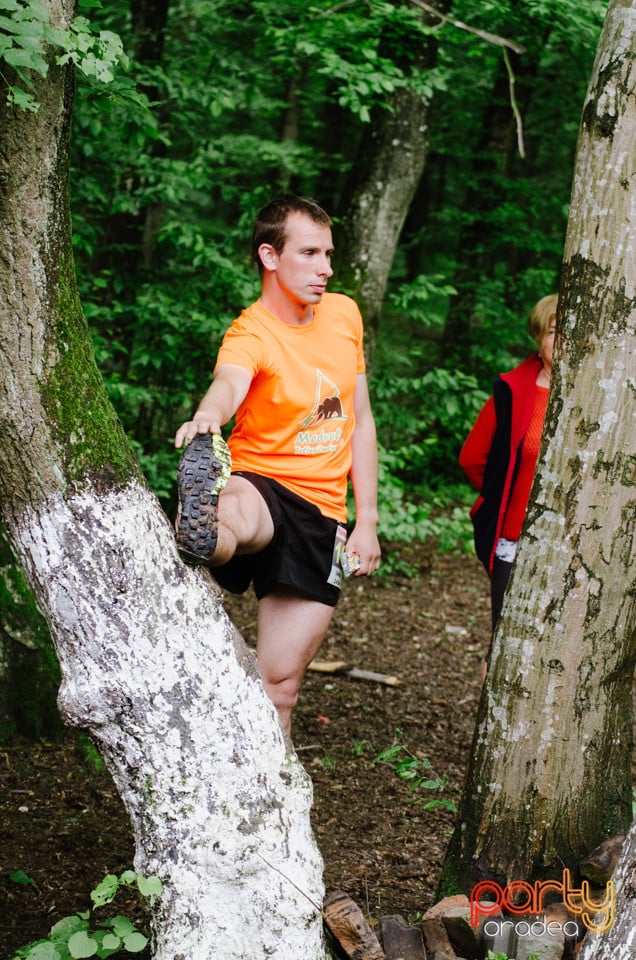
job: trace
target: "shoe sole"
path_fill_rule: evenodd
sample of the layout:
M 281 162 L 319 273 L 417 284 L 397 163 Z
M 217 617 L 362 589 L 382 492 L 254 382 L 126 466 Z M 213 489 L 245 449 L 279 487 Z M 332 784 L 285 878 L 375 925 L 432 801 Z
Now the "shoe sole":
M 186 563 L 203 564 L 211 560 L 217 545 L 218 529 L 217 507 L 219 495 L 231 473 L 231 457 L 229 449 L 220 435 L 207 433 L 196 435 L 186 448 L 180 460 L 177 474 L 179 501 L 176 538 L 178 551 Z

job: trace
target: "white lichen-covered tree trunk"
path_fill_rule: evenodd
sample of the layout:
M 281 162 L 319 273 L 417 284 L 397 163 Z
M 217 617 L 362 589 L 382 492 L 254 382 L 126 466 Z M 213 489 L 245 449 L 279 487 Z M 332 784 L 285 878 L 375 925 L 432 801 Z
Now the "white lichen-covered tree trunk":
M 59 703 L 68 720 L 88 731 L 103 753 L 132 820 L 136 842 L 136 870 L 160 876 L 165 888 L 154 909 L 154 956 L 163 960 L 291 960 L 323 960 L 321 860 L 310 831 L 311 783 L 282 733 L 274 708 L 263 692 L 254 661 L 224 613 L 219 595 L 207 573 L 187 568 L 178 558 L 171 526 L 142 478 L 101 383 L 75 289 L 67 199 L 67 141 L 72 90 L 68 72 L 52 66 L 46 81 L 38 84 L 39 113 L 23 113 L 0 104 L 0 352 L 3 373 L 0 382 L 0 510 L 13 546 L 51 628 L 63 676 Z M 72 15 L 72 0 L 47 0 L 53 24 L 64 26 Z
M 602 933 L 587 933 L 581 951 L 577 955 L 577 960 L 633 960 L 636 954 L 636 819 L 632 825 L 625 841 L 620 861 L 612 878 L 615 888 L 615 918 L 610 928 Z
M 631 816 L 632 690 L 636 641 L 636 565 L 635 561 L 636 489 L 636 102 L 634 95 L 634 60 L 636 52 L 636 3 L 614 0 L 609 8 L 582 117 L 560 291 L 559 328 L 564 336 L 559 350 L 544 433 L 544 444 L 526 524 L 494 643 L 492 662 L 482 696 L 460 819 L 444 867 L 444 890 L 469 889 L 478 879 L 523 880 L 560 875 L 564 866 L 571 869 L 604 838 L 627 831 Z
M 322 896 L 321 863 L 309 830 L 311 783 L 286 742 L 251 658 L 224 612 L 217 592 L 207 574 L 186 568 L 177 556 L 172 532 L 146 487 L 134 481 L 122 489 L 102 495 L 92 488 L 64 500 L 60 495 L 16 515 L 12 526 L 37 595 L 44 598 L 64 673 L 59 702 L 66 718 L 89 731 L 99 745 L 132 820 L 137 846 L 136 871 L 160 876 L 165 888 L 154 919 L 157 958 L 240 960 L 264 957 L 323 957 L 320 922 Z

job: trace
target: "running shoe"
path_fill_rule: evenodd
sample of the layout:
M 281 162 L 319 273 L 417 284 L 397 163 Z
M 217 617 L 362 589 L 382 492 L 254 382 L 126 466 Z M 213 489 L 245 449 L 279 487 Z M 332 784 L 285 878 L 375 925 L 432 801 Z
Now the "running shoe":
M 176 537 L 178 550 L 183 560 L 192 564 L 206 564 L 211 560 L 216 548 L 218 533 L 218 519 L 217 515 L 219 494 L 226 484 L 231 472 L 231 456 L 228 446 L 219 434 L 198 434 L 190 441 L 181 457 L 178 468 L 178 486 L 179 502 L 176 524 Z

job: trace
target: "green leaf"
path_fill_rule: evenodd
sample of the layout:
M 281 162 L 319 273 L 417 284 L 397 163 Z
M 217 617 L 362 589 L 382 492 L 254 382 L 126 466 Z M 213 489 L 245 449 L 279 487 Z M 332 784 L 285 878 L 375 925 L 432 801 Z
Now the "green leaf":
M 78 16 L 73 20 L 72 25 L 72 29 L 77 33 L 90 34 L 90 21 L 85 17 Z
M 157 896 L 161 894 L 163 890 L 163 885 L 160 879 L 156 876 L 147 877 L 139 876 L 137 882 L 137 884 L 139 891 L 143 896 L 148 897 Z
M 121 38 L 115 32 L 107 30 L 101 30 L 99 34 L 100 42 L 105 45 L 109 45 L 120 50 L 123 49 Z
M 108 921 L 108 925 L 111 926 L 114 933 L 118 938 L 122 939 L 130 934 L 130 933 L 135 932 L 135 926 L 129 918 L 122 916 L 118 916 Z
M 14 47 L 4 52 L 4 59 L 12 66 L 32 69 L 39 73 L 41 76 L 45 77 L 48 71 L 48 65 L 42 57 L 32 50 Z
M 132 870 L 128 870 L 123 872 L 120 876 L 120 882 L 128 885 L 132 884 L 136 881 L 137 877 L 136 873 Z
M 420 781 L 419 786 L 424 789 L 443 789 L 446 785 L 446 781 L 442 778 Z
M 28 5 L 24 8 L 20 19 L 31 22 L 31 21 L 38 20 L 44 22 L 48 22 L 50 14 L 47 6 L 34 0 L 29 0 Z
M 121 946 L 122 942 L 121 938 L 112 933 L 106 933 L 102 940 L 102 944 L 101 945 L 103 949 L 112 950 L 119 950 Z
M 102 906 L 111 902 L 117 893 L 120 883 L 118 877 L 114 875 L 107 875 L 91 893 L 91 899 L 95 906 Z
M 66 50 L 70 49 L 72 45 L 72 40 L 69 31 L 56 27 L 48 26 L 45 31 L 46 40 L 51 44 Z
M 87 958 L 95 955 L 99 951 L 98 943 L 83 930 L 71 936 L 68 942 L 68 948 L 71 956 L 77 960 L 81 958 Z
M 127 950 L 132 953 L 140 952 L 144 949 L 148 942 L 148 938 L 139 932 L 135 932 L 126 937 L 124 941 L 124 945 Z
M 48 941 L 42 941 L 29 948 L 26 956 L 27 960 L 61 960 L 62 955 L 54 945 Z
M 13 872 L 10 876 L 10 880 L 15 883 L 25 886 L 34 884 L 34 880 L 30 877 L 22 870 L 18 870 Z
M 44 27 L 43 23 L 37 20 L 29 20 L 27 21 L 12 21 L 13 25 L 13 34 L 22 38 L 26 36 L 41 38 L 44 32 Z
M 20 5 L 17 3 L 17 0 L 0 0 L 0 9 L 12 11 L 16 11 L 20 9 Z
M 66 943 L 73 934 L 88 929 L 88 924 L 87 919 L 84 919 L 78 915 L 64 917 L 51 928 L 50 937 L 53 940 L 57 940 Z

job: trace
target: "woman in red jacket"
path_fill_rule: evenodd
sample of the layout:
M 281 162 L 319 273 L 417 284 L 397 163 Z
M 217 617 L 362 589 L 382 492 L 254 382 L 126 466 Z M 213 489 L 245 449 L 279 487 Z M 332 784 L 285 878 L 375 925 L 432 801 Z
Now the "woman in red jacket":
M 557 295 L 542 297 L 530 312 L 527 331 L 537 344 L 539 350 L 512 370 L 497 377 L 494 384 L 493 393 L 482 409 L 460 453 L 459 463 L 479 495 L 471 510 L 477 554 L 491 577 L 491 599 L 493 632 L 499 616 L 526 510 L 538 457 L 550 383 L 557 307 Z

